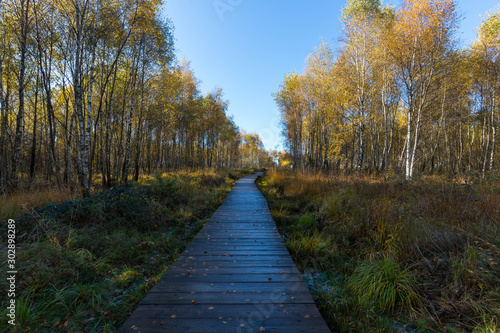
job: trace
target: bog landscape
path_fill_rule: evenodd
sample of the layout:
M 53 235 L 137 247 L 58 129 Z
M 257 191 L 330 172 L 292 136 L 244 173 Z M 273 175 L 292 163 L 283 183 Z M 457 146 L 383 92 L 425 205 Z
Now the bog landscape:
M 209 88 L 194 74 L 198 63 L 187 60 L 191 48 L 177 49 L 185 30 L 175 31 L 174 21 L 196 28 L 195 12 L 204 12 L 189 0 L 172 0 L 172 16 L 161 0 L 0 0 L 0 332 L 455 332 L 500 333 L 500 157 L 497 127 L 500 123 L 500 10 L 494 1 L 485 8 L 473 41 L 467 44 L 462 39 L 465 0 L 407 0 L 383 2 L 378 0 L 345 0 L 329 16 L 337 27 L 335 43 L 318 38 L 298 70 L 283 71 L 273 89 L 266 93 L 280 117 L 279 141 L 273 142 L 253 123 L 239 123 L 245 112 L 230 104 L 235 86 Z M 215 24 L 229 26 L 242 17 L 261 22 L 247 13 L 261 1 L 207 1 Z M 326 12 L 327 0 L 304 4 L 275 0 L 267 9 L 285 17 L 299 5 Z M 243 57 L 238 65 L 250 71 L 276 64 L 250 63 Z M 269 111 L 255 110 L 254 121 L 269 122 Z M 258 55 L 267 43 L 252 46 Z M 179 7 L 185 9 L 183 22 L 177 15 Z M 221 80 L 233 69 L 220 69 Z M 293 58 L 296 54 L 283 51 L 283 59 Z M 201 48 L 197 51 L 209 58 L 210 50 Z M 248 97 L 247 108 L 258 102 Z

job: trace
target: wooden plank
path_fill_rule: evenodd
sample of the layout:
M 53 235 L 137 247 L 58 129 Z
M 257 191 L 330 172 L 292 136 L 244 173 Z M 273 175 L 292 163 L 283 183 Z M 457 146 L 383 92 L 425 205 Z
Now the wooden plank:
M 315 304 L 309 292 L 300 291 L 284 292 L 280 287 L 273 291 L 264 291 L 260 293 L 256 292 L 237 292 L 230 291 L 207 293 L 209 292 L 188 292 L 184 293 L 168 292 L 151 292 L 144 298 L 141 304 L 200 304 L 214 305 L 227 304 L 258 304 L 263 303 L 286 304 Z
M 302 315 L 302 317 L 308 314 L 311 316 L 317 312 L 315 304 L 285 304 L 282 308 L 280 305 L 265 303 L 259 304 L 245 304 L 236 306 L 234 305 L 222 305 L 212 306 L 199 304 L 181 305 L 144 305 L 138 308 L 130 318 L 145 319 L 169 318 L 175 314 L 176 319 L 206 319 L 222 317 L 227 319 L 232 318 L 236 319 L 241 316 L 248 318 L 257 318 L 261 316 L 267 316 L 275 318 L 288 318 Z
M 127 328 L 132 332 L 151 333 L 155 332 L 182 333 L 201 333 L 212 332 L 223 333 L 246 332 L 252 333 L 263 332 L 278 332 L 294 333 L 305 332 L 309 333 L 314 332 L 331 332 L 325 330 L 325 324 L 321 316 L 310 316 L 305 320 L 305 316 L 290 316 L 282 318 L 278 318 L 260 319 L 260 315 L 254 319 L 241 316 L 242 318 L 223 317 L 220 319 L 173 319 L 169 318 L 161 319 L 137 319 L 131 326 L 127 325 Z M 118 332 L 127 332 L 125 329 Z
M 230 241 L 219 240 L 221 241 L 206 240 L 193 242 L 186 249 L 229 249 L 252 250 L 270 250 L 278 248 L 279 249 L 287 249 L 283 242 L 267 242 L 263 240 L 255 242 L 245 241 L 244 243 L 238 240 L 229 242 Z
M 192 292 L 194 289 L 197 292 L 224 292 L 235 291 L 240 292 L 244 291 L 249 292 L 255 292 L 272 291 L 280 289 L 284 292 L 299 291 L 308 291 L 307 287 L 302 281 L 290 282 L 274 282 L 270 281 L 266 282 L 253 282 L 231 283 L 233 282 L 213 283 L 202 282 L 196 283 L 191 283 L 187 284 L 182 282 L 178 283 L 173 283 L 167 280 L 160 280 L 151 290 L 150 292 Z
M 272 281 L 276 282 L 287 281 L 303 281 L 299 274 L 258 274 L 236 275 L 217 275 L 200 274 L 196 275 L 183 276 L 183 275 L 168 276 L 168 280 L 174 282 L 192 283 L 197 282 L 206 282 L 210 283 L 223 282 L 263 282 Z
M 289 255 L 263 254 L 259 256 L 239 255 L 235 255 L 231 256 L 227 255 L 217 255 L 194 256 L 190 254 L 185 254 L 180 257 L 183 260 L 196 260 L 209 262 L 210 261 L 226 261 L 239 262 L 244 261 L 249 262 L 262 260 L 267 261 L 286 262 L 293 259 Z
M 265 255 L 269 256 L 273 255 L 278 256 L 283 256 L 290 255 L 286 249 L 284 250 L 237 250 L 239 249 L 233 250 L 213 250 L 209 249 L 205 250 L 201 249 L 196 249 L 194 250 L 186 250 L 185 253 L 186 255 L 195 256 L 201 255 L 202 256 L 227 256 L 231 257 L 236 256 L 258 256 Z
M 240 179 L 235 185 L 224 203 L 211 218 L 203 228 L 142 301 L 139 306 L 123 325 L 119 332 L 274 332 L 313 332 L 325 333 L 330 331 L 323 320 L 272 219 L 266 200 L 254 185 L 257 174 Z
M 262 267 L 250 267 L 246 266 L 234 267 L 226 267 L 226 268 L 217 266 L 213 265 L 215 266 L 195 267 L 191 266 L 170 268 L 168 270 L 168 274 L 177 275 L 190 275 L 203 274 L 205 273 L 215 275 L 226 275 L 249 274 L 300 274 L 296 267 L 272 267 L 266 266 Z
M 199 265 L 215 265 L 219 266 L 224 265 L 232 267 L 231 265 L 238 266 L 238 265 L 255 266 L 284 266 L 282 265 L 291 266 L 295 266 L 293 260 L 289 257 L 279 257 L 271 256 L 267 258 L 260 257 L 258 258 L 245 258 L 241 260 L 235 260 L 233 257 L 228 260 L 218 260 L 217 258 L 209 257 L 186 257 L 182 256 L 178 260 L 171 265 L 175 266 L 181 266 L 185 267 L 184 265 L 195 263 Z
M 255 238 L 256 239 L 242 239 L 226 238 L 219 240 L 209 240 L 202 238 L 194 238 L 190 245 L 198 245 L 202 246 L 207 245 L 238 245 L 242 246 L 261 245 L 267 244 L 268 245 L 280 245 L 284 246 L 283 242 L 281 238 L 276 238 L 269 240 L 263 240 Z

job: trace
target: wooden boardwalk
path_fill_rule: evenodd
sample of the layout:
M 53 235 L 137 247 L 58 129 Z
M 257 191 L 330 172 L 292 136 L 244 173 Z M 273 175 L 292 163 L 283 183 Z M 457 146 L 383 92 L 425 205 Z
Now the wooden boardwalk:
M 119 332 L 285 332 L 309 332 L 326 333 L 330 331 L 321 316 L 308 290 L 286 248 L 271 216 L 266 201 L 254 183 L 259 174 L 245 177 L 237 181 L 224 203 L 215 213 L 178 259 L 151 290 L 128 320 L 123 325 Z

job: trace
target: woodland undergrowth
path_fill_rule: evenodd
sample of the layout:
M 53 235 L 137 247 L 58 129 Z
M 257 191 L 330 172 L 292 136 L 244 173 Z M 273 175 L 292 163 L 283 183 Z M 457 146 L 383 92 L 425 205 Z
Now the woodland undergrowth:
M 301 270 L 322 314 L 334 332 L 498 332 L 500 328 L 500 184 L 496 181 L 476 181 L 472 184 L 452 177 L 431 176 L 417 178 L 409 182 L 396 176 L 385 180 L 378 176 L 333 176 L 309 175 L 283 170 L 269 172 L 257 181 L 270 205 L 271 212 L 290 252 Z
M 13 329 L 5 320 L 0 320 L 0 332 L 113 332 L 117 330 L 151 288 L 224 200 L 235 181 L 245 174 L 253 173 L 254 169 L 245 171 L 178 172 L 145 177 L 128 187 L 118 187 L 106 190 L 89 198 L 76 197 L 71 200 L 57 201 L 57 196 L 45 198 L 46 191 L 30 193 L 31 201 L 3 198 L 2 204 L 9 203 L 10 212 L 25 211 L 19 216 L 15 217 L 17 238 L 17 262 L 16 325 Z M 7 299 L 0 302 L 0 317 L 6 318 Z M 6 244 L 6 223 L 1 226 L 2 244 Z M 54 200 L 41 208 L 37 208 L 36 203 Z M 0 281 L 1 290 L 7 290 L 6 279 Z M 0 271 L 8 271 L 3 261 Z M 16 206 L 15 202 L 22 203 L 23 207 Z

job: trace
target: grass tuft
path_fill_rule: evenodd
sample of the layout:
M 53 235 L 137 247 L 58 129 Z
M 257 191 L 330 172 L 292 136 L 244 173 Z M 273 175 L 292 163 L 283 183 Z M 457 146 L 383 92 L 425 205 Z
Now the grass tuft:
M 382 313 L 394 313 L 395 309 L 409 313 L 413 313 L 421 306 L 421 298 L 417 290 L 417 282 L 416 278 L 409 269 L 401 269 L 399 265 L 394 259 L 389 256 L 384 256 L 374 261 L 367 261 L 360 264 L 355 270 L 349 279 L 348 287 L 349 291 L 353 292 L 358 298 L 360 305 L 366 308 L 373 306 Z

